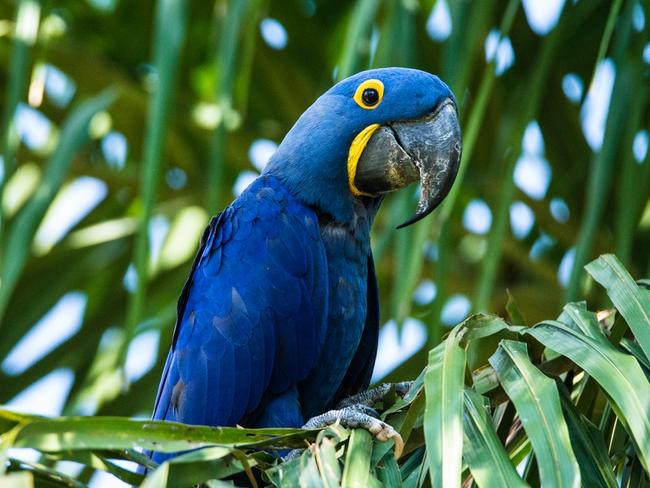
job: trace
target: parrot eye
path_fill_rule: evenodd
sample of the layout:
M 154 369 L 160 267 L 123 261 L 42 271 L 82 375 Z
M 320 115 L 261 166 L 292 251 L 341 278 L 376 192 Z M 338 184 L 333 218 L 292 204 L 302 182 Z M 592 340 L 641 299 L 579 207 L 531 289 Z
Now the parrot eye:
M 368 88 L 363 91 L 362 96 L 362 100 L 366 105 L 371 106 L 376 105 L 379 100 L 379 95 L 376 89 L 372 88 Z
M 355 102 L 361 107 L 368 110 L 375 109 L 381 102 L 383 97 L 384 87 L 383 83 L 379 80 L 375 79 L 369 79 L 361 83 L 356 90 L 354 97 Z

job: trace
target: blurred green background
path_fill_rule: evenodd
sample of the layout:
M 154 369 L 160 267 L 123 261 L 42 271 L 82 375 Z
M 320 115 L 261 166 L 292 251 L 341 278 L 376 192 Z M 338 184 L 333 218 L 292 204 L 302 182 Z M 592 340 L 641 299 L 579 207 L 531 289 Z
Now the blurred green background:
M 177 300 L 205 224 L 254 178 L 289 128 L 314 99 L 337 80 L 364 68 L 394 65 L 416 67 L 439 75 L 456 92 L 465 141 L 462 168 L 452 194 L 430 218 L 400 232 L 394 229 L 415 207 L 415 189 L 386 199 L 374 228 L 373 243 L 379 278 L 383 327 L 375 380 L 414 378 L 426 365 L 426 351 L 471 311 L 505 312 L 509 292 L 529 323 L 559 314 L 561 304 L 593 292 L 581 266 L 602 252 L 615 252 L 635 277 L 650 275 L 650 165 L 648 158 L 650 54 L 650 3 L 646 0 L 479 0 L 236 1 L 0 0 L 0 142 L 1 158 L 0 402 L 18 409 L 47 414 L 107 414 L 148 416 L 171 338 Z M 593 307 L 604 303 L 602 295 L 593 295 Z

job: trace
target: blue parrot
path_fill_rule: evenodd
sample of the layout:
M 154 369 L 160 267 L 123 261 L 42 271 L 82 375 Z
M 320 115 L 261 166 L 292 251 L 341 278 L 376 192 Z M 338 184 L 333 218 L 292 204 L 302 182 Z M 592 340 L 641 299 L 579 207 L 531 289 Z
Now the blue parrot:
M 456 175 L 460 157 L 460 137 L 455 100 L 449 88 L 436 76 L 416 69 L 388 68 L 361 72 L 336 84 L 309 107 L 290 130 L 260 176 L 239 197 L 209 223 L 180 297 L 173 339 L 154 405 L 154 419 L 212 426 L 301 427 L 314 417 L 311 427 L 339 420 L 350 427 L 361 426 L 376 434 L 386 426 L 376 418 L 355 408 L 332 409 L 342 400 L 367 389 L 376 357 L 379 320 L 378 291 L 370 243 L 370 228 L 384 194 L 419 180 L 422 186 L 415 215 L 401 226 L 413 223 L 430 213 L 448 193 Z M 153 459 L 160 462 L 170 455 L 154 453 Z

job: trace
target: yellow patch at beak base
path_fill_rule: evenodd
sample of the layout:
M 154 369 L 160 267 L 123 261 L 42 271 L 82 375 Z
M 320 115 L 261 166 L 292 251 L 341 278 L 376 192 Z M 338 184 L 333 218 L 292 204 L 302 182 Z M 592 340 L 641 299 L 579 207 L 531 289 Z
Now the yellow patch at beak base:
M 350 145 L 347 164 L 349 186 L 350 190 L 355 197 L 364 196 L 374 196 L 360 191 L 356 186 L 354 182 L 356 175 L 358 161 L 367 143 L 374 133 L 380 126 L 379 124 L 372 124 L 363 129 L 354 139 Z

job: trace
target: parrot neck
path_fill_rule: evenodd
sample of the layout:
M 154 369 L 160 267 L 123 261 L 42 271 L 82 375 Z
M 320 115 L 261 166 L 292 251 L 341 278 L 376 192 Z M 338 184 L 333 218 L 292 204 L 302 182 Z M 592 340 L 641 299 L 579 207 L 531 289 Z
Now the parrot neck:
M 310 178 L 309 175 L 300 174 L 299 168 L 306 168 L 297 160 L 285 160 L 281 164 L 270 161 L 262 174 L 274 177 L 278 180 L 300 201 L 314 210 L 321 220 L 336 222 L 342 224 L 354 225 L 362 214 L 371 224 L 383 198 L 359 197 L 354 197 L 348 189 L 347 174 L 326 176 L 319 178 Z
M 330 215 L 336 222 L 349 223 L 355 216 L 358 199 L 353 196 L 349 188 L 347 169 L 348 152 L 353 138 L 356 133 L 354 124 L 345 117 L 347 108 L 342 97 L 321 97 L 301 116 L 290 130 L 268 163 L 263 173 L 274 176 L 282 182 L 292 194 L 304 203 L 320 213 Z
M 353 217 L 348 221 L 343 222 L 335 219 L 330 214 L 316 211 L 321 229 L 329 229 L 336 233 L 343 230 L 356 240 L 362 247 L 364 251 L 369 252 L 370 230 L 376 214 L 383 197 L 375 198 L 362 197 L 355 200 Z

